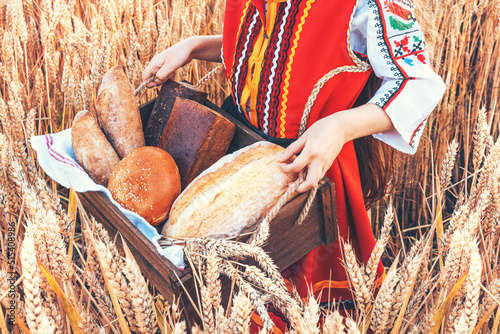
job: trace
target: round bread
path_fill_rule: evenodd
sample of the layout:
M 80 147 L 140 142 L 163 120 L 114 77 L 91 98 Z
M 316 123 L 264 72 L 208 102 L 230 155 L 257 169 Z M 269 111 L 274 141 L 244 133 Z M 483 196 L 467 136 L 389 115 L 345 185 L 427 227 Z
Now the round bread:
M 169 153 L 159 148 L 147 146 L 135 149 L 117 164 L 111 175 L 108 187 L 114 199 L 124 207 L 140 215 L 152 225 L 155 226 L 165 221 L 168 215 L 172 204 L 181 192 L 181 185 L 179 172 L 174 160 Z

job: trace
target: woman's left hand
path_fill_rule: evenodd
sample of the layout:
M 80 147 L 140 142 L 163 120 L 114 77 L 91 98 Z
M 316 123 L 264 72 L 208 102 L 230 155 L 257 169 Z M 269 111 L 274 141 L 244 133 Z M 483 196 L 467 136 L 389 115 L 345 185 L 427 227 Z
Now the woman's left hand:
M 345 143 L 351 140 L 376 133 L 388 131 L 394 129 L 394 125 L 389 117 L 382 108 L 374 104 L 369 103 L 355 108 L 337 112 L 331 115 L 317 121 L 306 130 L 303 135 L 290 145 L 279 160 L 283 171 L 287 173 L 295 173 L 303 171 L 307 168 L 307 176 L 304 182 L 299 185 L 297 192 L 305 192 L 315 187 L 332 165 Z M 292 159 L 294 155 L 298 155 L 296 159 Z
M 323 177 L 328 169 L 332 166 L 333 162 L 341 150 L 346 141 L 345 132 L 335 120 L 335 114 L 317 121 L 303 133 L 303 135 L 290 145 L 287 148 L 282 156 L 279 160 L 283 171 L 287 173 L 297 173 L 303 170 L 307 167 L 307 176 L 304 182 L 299 185 L 297 192 L 302 193 L 314 188 Z M 298 155 L 296 159 L 292 159 L 294 155 Z

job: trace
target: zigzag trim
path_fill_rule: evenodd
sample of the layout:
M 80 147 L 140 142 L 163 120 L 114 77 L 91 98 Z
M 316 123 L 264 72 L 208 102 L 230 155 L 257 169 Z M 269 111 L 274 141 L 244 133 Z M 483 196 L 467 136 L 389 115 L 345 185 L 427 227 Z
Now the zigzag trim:
M 236 49 L 237 51 L 237 46 L 240 34 L 241 34 L 242 27 L 244 23 L 245 19 L 249 9 L 249 6 L 251 2 L 251 0 L 248 0 L 246 4 L 241 18 L 236 40 L 235 53 L 233 57 L 233 67 L 231 68 L 230 81 L 233 81 L 234 77 L 234 64 L 236 63 L 237 57 L 236 59 L 237 55 Z
M 258 12 L 256 12 L 252 18 L 252 22 L 249 28 L 249 32 L 248 32 L 242 53 L 238 61 L 237 69 L 235 73 L 234 85 L 234 89 L 235 99 L 238 102 L 240 98 L 239 93 L 239 87 L 241 83 L 239 79 L 239 75 L 242 70 L 242 66 L 246 57 L 251 36 L 252 36 L 252 29 L 258 19 Z M 238 107 L 241 113 L 244 114 L 240 107 L 240 106 L 239 102 L 238 103 Z
M 281 45 L 284 32 L 284 28 L 289 14 L 292 3 L 292 1 L 289 1 L 285 10 L 280 27 L 278 38 L 278 41 L 276 45 L 276 49 L 274 53 L 274 57 L 272 61 L 271 76 L 270 74 L 269 82 L 267 87 L 267 91 L 264 110 L 264 123 L 262 127 L 265 134 L 269 134 L 269 120 L 268 122 L 269 116 L 270 106 L 269 104 L 271 99 L 272 87 L 274 83 L 274 78 L 276 74 L 277 62 L 279 58 L 279 53 L 281 49 Z
M 315 0 L 308 0 L 296 32 L 295 37 L 293 42 L 293 46 L 291 50 L 290 59 L 287 65 L 287 69 L 285 75 L 285 82 L 282 105 L 280 120 L 281 121 L 280 128 L 280 134 L 281 138 L 285 138 L 285 122 L 286 112 L 287 96 L 289 92 L 288 89 L 290 77 L 291 67 L 300 36 L 305 20 L 308 15 L 310 9 Z

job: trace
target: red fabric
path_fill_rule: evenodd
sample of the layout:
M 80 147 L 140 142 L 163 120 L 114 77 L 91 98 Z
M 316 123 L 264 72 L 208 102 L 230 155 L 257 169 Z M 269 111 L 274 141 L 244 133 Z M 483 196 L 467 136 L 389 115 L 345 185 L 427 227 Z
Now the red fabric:
M 288 0 L 280 4 L 285 7 L 287 2 L 293 3 L 290 13 L 296 7 L 294 21 L 288 15 L 287 20 L 294 23 L 288 34 L 284 34 L 278 49 L 286 53 L 286 58 L 274 69 L 271 65 L 275 50 L 269 47 L 272 51 L 266 52 L 263 63 L 269 65 L 269 72 L 264 71 L 262 76 L 275 72 L 274 83 L 271 89 L 279 92 L 275 102 L 276 109 L 271 108 L 270 113 L 278 112 L 275 118 L 276 126 L 269 131 L 276 131 L 276 137 L 281 138 L 280 129 L 284 125 L 286 138 L 296 138 L 305 104 L 315 84 L 332 69 L 346 65 L 354 65 L 347 51 L 347 33 L 350 16 L 355 4 L 355 0 L 335 1 Z M 252 26 L 253 14 L 261 11 L 264 1 L 255 0 L 249 1 L 236 0 L 227 1 L 224 26 L 223 49 L 226 78 L 232 84 L 233 96 L 238 96 L 234 86 L 234 78 L 238 75 L 239 87 L 244 86 L 245 81 L 257 64 L 247 64 L 253 45 L 258 39 L 257 32 L 250 34 L 250 27 L 257 28 L 263 27 L 265 20 L 259 18 Z M 315 102 L 309 120 L 309 125 L 326 115 L 351 107 L 369 76 L 370 72 L 363 73 L 341 73 L 326 83 Z M 259 93 L 264 99 L 268 86 L 259 87 Z M 263 113 L 267 105 L 263 103 L 257 109 L 257 113 Z M 282 21 L 276 23 L 274 30 L 278 32 Z M 235 101 L 236 104 L 246 105 L 248 101 Z M 280 119 L 284 115 L 284 124 Z M 245 43 L 249 37 L 249 44 Z M 243 13 L 248 15 L 242 18 Z
M 355 5 L 355 0 L 316 1 L 312 0 L 287 0 L 297 5 L 295 19 L 289 45 L 286 51 L 285 66 L 275 69 L 274 75 L 282 78 L 277 97 L 278 114 L 272 114 L 273 110 L 261 109 L 257 108 L 257 113 L 270 112 L 269 131 L 277 133 L 276 137 L 280 137 L 280 129 L 284 126 L 286 138 L 296 138 L 305 103 L 317 81 L 332 69 L 347 65 L 355 65 L 349 55 L 346 41 L 350 17 Z M 358 257 L 362 262 L 366 263 L 375 244 L 375 240 L 364 204 L 356 156 L 353 143 L 349 141 L 343 148 L 326 175 L 335 184 L 338 227 L 340 237 L 351 242 Z M 223 42 L 224 62 L 227 77 L 236 100 L 242 95 L 238 88 L 243 88 L 246 75 L 252 75 L 256 64 L 245 64 L 252 49 L 251 42 L 259 41 L 255 32 L 252 36 L 250 29 L 253 17 L 258 13 L 262 16 L 264 0 L 230 0 L 226 5 Z M 328 280 L 339 281 L 347 280 L 346 274 L 341 262 L 342 256 L 338 241 L 328 246 L 319 246 L 294 264 L 282 272 L 283 276 L 295 284 L 300 295 L 305 298 L 314 283 Z M 363 73 L 340 73 L 325 84 L 313 106 L 308 125 L 335 112 L 351 108 L 368 79 L 370 72 Z M 322 290 L 321 301 L 352 299 L 352 294 L 347 288 Z M 268 52 L 264 58 L 261 79 L 273 72 L 266 71 L 266 62 L 270 63 L 276 53 Z M 278 327 L 284 330 L 284 325 L 277 317 L 273 317 Z M 258 94 L 267 94 L 265 85 L 259 87 Z M 234 101 L 244 108 L 248 105 L 248 101 Z M 260 30 L 266 21 L 261 18 L 261 25 L 253 24 Z M 383 274 L 383 267 L 380 263 L 378 274 Z M 299 37 L 293 45 L 299 30 Z M 276 24 L 274 29 L 278 29 L 280 25 Z M 269 49 L 274 46 L 270 42 Z

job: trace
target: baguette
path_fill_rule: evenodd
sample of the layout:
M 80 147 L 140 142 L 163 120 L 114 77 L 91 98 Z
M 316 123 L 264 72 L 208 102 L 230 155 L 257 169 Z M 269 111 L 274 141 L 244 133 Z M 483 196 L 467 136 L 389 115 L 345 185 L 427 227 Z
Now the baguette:
M 144 134 L 138 105 L 134 95 L 132 86 L 128 80 L 121 66 L 115 66 L 107 72 L 103 78 L 98 92 L 97 107 L 97 118 L 101 127 L 120 158 L 124 158 L 127 154 L 140 147 L 145 146 Z
M 246 232 L 253 230 L 286 191 L 289 184 L 298 178 L 298 174 L 287 174 L 282 172 L 278 159 L 284 151 L 283 147 L 267 142 L 258 142 L 224 157 L 217 162 L 199 176 L 188 186 L 174 203 L 172 207 L 169 219 L 165 225 L 162 232 L 165 236 L 178 239 L 205 237 L 221 238 L 226 237 L 234 237 Z

